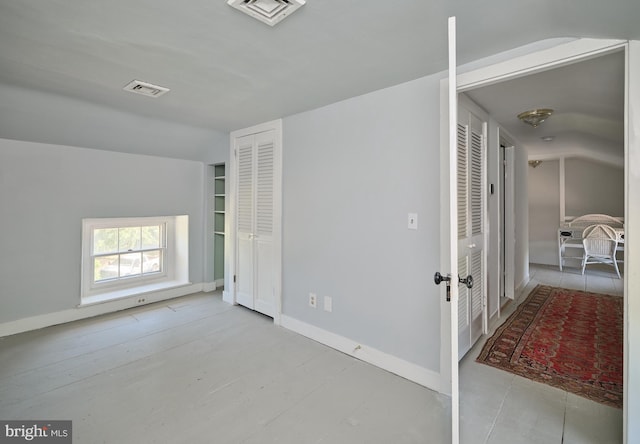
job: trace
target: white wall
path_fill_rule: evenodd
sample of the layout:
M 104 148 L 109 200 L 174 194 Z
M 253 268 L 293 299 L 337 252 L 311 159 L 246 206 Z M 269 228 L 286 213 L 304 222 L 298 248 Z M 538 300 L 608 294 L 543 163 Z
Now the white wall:
M 201 162 L 38 143 L 0 139 L 0 252 L 0 294 L 1 298 L 0 323 L 75 308 L 80 301 L 81 244 L 81 219 L 86 218 L 174 215 L 189 214 L 189 277 L 192 283 L 203 282 L 203 166 Z
M 283 119 L 283 126 L 283 314 L 439 373 L 440 323 L 439 289 L 433 282 L 433 275 L 439 266 L 439 76 L 431 76 Z M 408 213 L 418 213 L 418 230 L 407 229 Z M 308 292 L 316 292 L 320 302 L 318 309 L 308 307 Z M 333 313 L 322 311 L 323 296 L 333 297 Z
M 560 217 L 560 197 L 559 174 L 560 169 L 558 160 L 551 160 L 543 162 L 535 168 L 529 167 L 528 172 L 529 238 L 530 259 L 532 263 L 543 264 L 558 264 L 557 251 L 557 233 Z
M 576 158 L 567 158 L 565 162 L 565 216 L 578 216 L 586 214 L 606 214 L 614 216 L 624 216 L 624 168 L 611 166 L 586 159 Z
M 283 279 L 283 314 L 287 316 L 410 362 L 435 372 L 440 371 L 440 312 L 439 289 L 434 285 L 432 276 L 439 268 L 440 209 L 439 204 L 439 101 L 440 75 L 435 75 L 289 117 L 284 120 Z M 516 207 L 516 285 L 528 279 L 528 220 L 526 166 L 526 151 L 516 155 L 516 197 L 523 203 Z M 490 153 L 489 181 L 498 185 L 497 153 Z M 418 213 L 418 231 L 407 230 L 408 212 Z M 333 297 L 333 310 L 330 314 L 321 309 L 324 296 Z M 497 124 L 492 120 L 489 127 L 490 143 L 497 142 Z M 308 306 L 309 292 L 316 293 L 320 304 L 315 310 Z M 498 292 L 490 303 L 497 308 Z M 490 263 L 498 263 L 497 259 L 490 257 Z M 490 254 L 500 254 L 495 248 Z
M 562 160 L 545 160 L 536 168 L 529 167 L 529 233 L 530 259 L 532 263 L 558 265 L 557 232 L 562 212 L 561 189 L 564 189 L 565 199 L 564 212 L 566 216 L 578 216 L 592 213 L 609 214 L 615 216 L 624 216 L 624 169 L 585 158 L 569 158 Z M 564 171 L 564 182 L 561 182 L 562 171 Z

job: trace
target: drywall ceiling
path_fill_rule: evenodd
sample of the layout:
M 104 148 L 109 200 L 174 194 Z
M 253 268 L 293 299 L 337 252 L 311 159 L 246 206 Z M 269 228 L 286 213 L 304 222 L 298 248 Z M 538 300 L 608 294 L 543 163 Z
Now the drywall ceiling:
M 527 44 L 551 38 L 590 37 L 640 39 L 640 3 L 636 0 L 564 0 L 539 0 L 535 2 L 456 0 L 418 0 L 384 1 L 307 0 L 307 4 L 275 27 L 267 26 L 228 6 L 225 0 L 111 0 L 0 0 L 0 83 L 67 96 L 134 113 L 205 128 L 227 131 L 307 110 L 446 69 L 446 22 L 449 15 L 457 15 L 459 60 L 461 64 Z M 123 87 L 135 79 L 171 88 L 167 95 L 153 99 L 122 92 Z
M 468 96 L 492 115 L 516 140 L 529 148 L 537 149 L 556 146 L 559 153 L 575 144 L 588 149 L 605 150 L 622 158 L 624 146 L 624 82 L 625 58 L 623 50 L 613 53 L 562 67 L 492 85 L 467 92 Z M 536 128 L 518 121 L 517 115 L 521 112 L 538 108 L 554 108 L 554 114 Z M 553 141 L 543 141 L 542 137 L 553 136 Z

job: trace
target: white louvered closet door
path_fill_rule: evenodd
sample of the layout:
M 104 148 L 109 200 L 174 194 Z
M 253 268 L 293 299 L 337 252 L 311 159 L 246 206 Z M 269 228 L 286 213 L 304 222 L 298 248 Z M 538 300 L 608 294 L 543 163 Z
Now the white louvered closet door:
M 256 204 L 255 234 L 254 241 L 256 252 L 255 258 L 256 286 L 254 294 L 255 298 L 255 310 L 274 317 L 276 311 L 273 281 L 274 265 L 274 240 L 273 236 L 274 218 L 274 131 L 256 134 L 256 160 L 255 164 L 256 172 L 255 200 Z
M 458 316 L 459 346 L 459 360 L 465 355 L 483 332 L 486 301 L 486 285 L 485 272 L 486 268 L 485 233 L 486 202 L 485 197 L 485 165 L 486 125 L 461 104 L 459 104 L 459 111 L 457 152 L 458 252 L 458 275 L 463 278 L 471 274 L 474 280 L 474 285 L 470 290 L 463 284 L 459 284 Z
M 266 131 L 236 139 L 237 176 L 237 271 L 236 276 L 237 294 L 236 299 L 239 304 L 273 317 L 276 311 L 274 287 L 274 171 L 274 131 Z

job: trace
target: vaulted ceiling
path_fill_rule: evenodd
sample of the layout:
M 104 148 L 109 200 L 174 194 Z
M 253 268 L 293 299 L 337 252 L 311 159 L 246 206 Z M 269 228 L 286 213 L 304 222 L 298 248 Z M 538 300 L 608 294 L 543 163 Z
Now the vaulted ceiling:
M 556 38 L 586 37 L 640 39 L 640 2 L 636 0 L 541 0 L 533 1 L 421 0 L 371 1 L 312 0 L 278 25 L 272 28 L 243 14 L 227 5 L 225 0 L 47 0 L 0 0 L 0 83 L 77 98 L 108 107 L 198 127 L 227 131 L 304 111 L 446 69 L 446 22 L 449 15 L 457 15 L 459 63 L 464 63 L 541 40 Z M 134 78 L 171 88 L 166 96 L 152 99 L 124 92 L 122 88 Z M 559 103 L 560 94 L 548 89 L 548 99 L 539 96 L 540 105 L 558 108 L 567 122 L 587 111 L 570 109 L 579 102 Z M 495 109 L 497 114 L 510 117 L 535 103 L 516 97 L 523 87 L 515 83 L 510 87 L 514 98 L 511 109 Z M 587 82 L 591 69 L 571 73 L 569 67 L 565 78 Z M 605 118 L 599 110 L 590 110 L 594 119 Z M 606 92 L 606 81 L 592 84 Z
M 624 137 L 624 108 L 625 58 L 623 50 L 595 58 L 474 90 L 467 92 L 468 96 L 490 113 L 513 138 L 529 148 L 529 153 L 538 158 L 568 156 L 578 153 L 609 163 L 621 164 L 623 159 Z M 541 108 L 550 108 L 555 111 L 548 119 L 535 128 L 520 121 L 516 116 L 521 112 Z

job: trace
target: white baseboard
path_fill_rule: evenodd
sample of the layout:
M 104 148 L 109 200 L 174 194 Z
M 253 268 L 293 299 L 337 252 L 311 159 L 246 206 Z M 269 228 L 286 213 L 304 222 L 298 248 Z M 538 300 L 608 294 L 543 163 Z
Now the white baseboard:
M 0 324 L 0 337 L 6 336 L 68 322 L 114 312 L 134 307 L 153 303 L 203 291 L 203 284 L 192 284 L 161 290 L 150 292 L 144 294 L 144 302 L 138 303 L 139 298 L 135 295 L 120 299 L 91 305 L 81 306 L 57 312 L 34 316 Z
M 351 356 L 398 375 L 423 386 L 441 393 L 445 393 L 440 373 L 425 368 L 347 338 L 285 315 L 281 315 L 281 326 Z
M 230 291 L 224 290 L 223 289 L 223 293 L 222 297 L 224 302 L 234 305 L 236 305 L 236 301 L 235 301 L 233 296 Z
M 215 291 L 218 287 L 217 285 L 217 281 L 213 281 L 215 282 L 208 282 L 203 284 L 203 292 L 211 292 Z
M 530 276 L 527 272 L 523 278 L 519 285 L 518 284 L 515 290 L 515 294 L 517 295 L 521 292 L 523 291 L 530 281 Z

